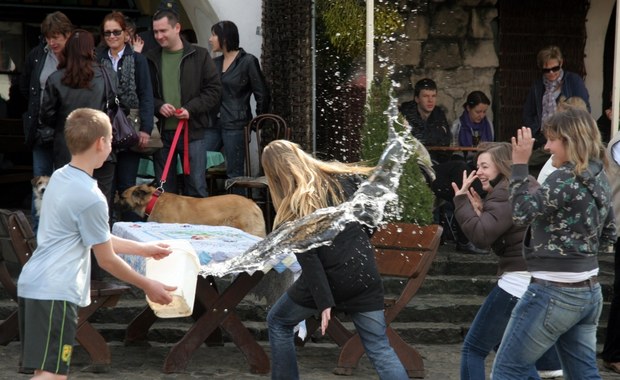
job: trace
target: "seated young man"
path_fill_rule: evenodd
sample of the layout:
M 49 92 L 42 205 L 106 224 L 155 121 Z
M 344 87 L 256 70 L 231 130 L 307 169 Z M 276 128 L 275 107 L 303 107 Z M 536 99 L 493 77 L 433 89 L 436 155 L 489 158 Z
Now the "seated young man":
M 450 128 L 444 112 L 437 105 L 437 86 L 435 82 L 427 77 L 416 82 L 414 89 L 414 100 L 402 103 L 399 109 L 410 125 L 412 134 L 427 147 L 432 146 L 449 146 L 452 139 Z M 469 170 L 467 163 L 461 158 L 453 159 L 452 152 L 430 151 L 433 166 L 436 176 L 435 180 L 431 183 L 431 187 L 436 196 L 452 205 L 454 194 L 451 183 L 455 182 L 461 187 L 464 170 Z M 476 247 L 461 233 L 458 223 L 454 222 L 457 234 L 456 249 L 465 253 L 480 254 L 489 253 Z M 481 186 L 479 181 L 473 186 L 478 192 L 482 192 Z

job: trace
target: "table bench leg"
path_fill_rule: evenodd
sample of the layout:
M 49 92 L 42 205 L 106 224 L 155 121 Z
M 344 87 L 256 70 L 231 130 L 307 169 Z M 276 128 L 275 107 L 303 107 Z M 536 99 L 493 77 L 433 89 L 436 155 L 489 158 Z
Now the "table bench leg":
M 114 307 L 120 298 L 120 294 L 111 294 L 109 295 L 102 295 L 96 296 L 92 295 L 91 302 L 88 306 L 79 309 L 78 316 L 78 323 L 76 339 L 89 355 L 91 359 L 91 364 L 82 370 L 83 372 L 103 373 L 109 372 L 109 366 L 111 362 L 111 354 L 106 341 L 100 333 L 87 320 L 99 309 L 105 307 Z
M 127 328 L 124 343 L 126 346 L 137 345 L 148 345 L 147 337 L 150 327 L 154 324 L 157 319 L 157 317 L 149 306 L 146 306 L 129 324 Z
M 263 272 L 256 272 L 251 276 L 242 272 L 221 295 L 203 277 L 199 276 L 196 295 L 205 308 L 205 313 L 200 316 L 179 342 L 172 347 L 164 362 L 163 373 L 180 372 L 184 371 L 193 353 L 207 338 L 216 329 L 220 326 L 228 328 L 239 336 L 232 339 L 241 339 L 244 354 L 250 363 L 252 372 L 263 373 L 257 371 L 269 371 L 269 360 L 261 346 L 257 344 L 253 345 L 246 341 L 254 339 L 234 313 L 234 309 L 243 298 L 260 280 L 263 276 Z M 264 355 L 260 354 L 261 350 Z
M 387 329 L 387 334 L 391 345 L 395 351 L 406 370 L 410 378 L 425 378 L 425 373 L 423 359 L 417 350 L 402 339 L 389 325 Z
M 79 327 L 76 335 L 76 339 L 87 352 L 91 359 L 91 364 L 82 370 L 86 372 L 103 373 L 109 372 L 109 366 L 111 362 L 111 354 L 107 343 L 101 334 L 89 323 L 85 322 Z
M 18 315 L 17 311 L 13 311 L 0 325 L 0 345 L 5 346 L 9 344 L 12 340 L 19 336 L 19 332 Z
M 258 344 L 252 335 L 243 324 L 237 315 L 231 313 L 222 323 L 222 327 L 229 333 L 236 346 L 241 350 L 250 366 L 251 373 L 260 374 L 267 374 L 270 370 L 270 363 L 269 358 L 262 347 Z

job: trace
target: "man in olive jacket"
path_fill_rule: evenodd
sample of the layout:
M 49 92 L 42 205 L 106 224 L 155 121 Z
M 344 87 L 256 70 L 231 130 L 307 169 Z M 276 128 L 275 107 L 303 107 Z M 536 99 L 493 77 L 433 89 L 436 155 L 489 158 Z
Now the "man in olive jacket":
M 183 195 L 198 197 L 207 197 L 205 172 L 206 164 L 206 152 L 205 131 L 208 125 L 208 114 L 219 106 L 221 91 L 220 77 L 207 50 L 201 47 L 193 45 L 182 39 L 180 33 L 181 27 L 177 13 L 172 10 L 160 10 L 153 17 L 153 33 L 160 47 L 149 50 L 146 54 L 153 84 L 155 112 L 161 133 L 163 148 L 154 155 L 155 174 L 160 180 L 170 148 L 175 150 L 178 154 L 183 154 L 185 148 L 182 136 L 176 147 L 172 148 L 172 141 L 180 119 L 188 119 L 189 131 L 189 147 L 190 174 L 184 177 Z M 164 191 L 177 192 L 176 173 L 176 155 L 171 163 L 164 187 Z

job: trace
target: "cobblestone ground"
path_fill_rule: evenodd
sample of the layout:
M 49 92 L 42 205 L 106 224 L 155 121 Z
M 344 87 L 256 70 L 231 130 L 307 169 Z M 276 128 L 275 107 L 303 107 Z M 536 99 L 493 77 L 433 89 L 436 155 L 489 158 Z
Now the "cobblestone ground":
M 177 374 L 162 374 L 161 369 L 163 359 L 171 345 L 155 344 L 150 347 L 124 347 L 120 342 L 112 342 L 110 346 L 112 351 L 113 361 L 109 372 L 98 374 L 78 371 L 88 364 L 88 356 L 78 348 L 74 354 L 70 379 L 129 380 L 178 379 L 269 379 L 268 375 L 259 375 L 251 374 L 243 356 L 231 343 L 221 347 L 209 347 L 203 346 L 194 354 L 186 372 Z M 366 379 L 377 379 L 376 374 L 365 357 L 361 361 L 353 376 L 347 377 L 333 375 L 332 371 L 338 355 L 338 348 L 332 344 L 310 344 L 298 349 L 298 360 L 302 379 L 323 380 Z M 416 346 L 424 359 L 426 374 L 425 380 L 459 380 L 458 372 L 460 343 L 450 345 L 420 345 Z M 21 375 L 16 372 L 19 349 L 19 343 L 14 342 L 0 349 L 0 379 L 15 380 L 28 379 L 29 375 Z M 602 380 L 620 380 L 620 376 L 605 369 L 600 365 Z M 491 365 L 492 358 L 488 359 L 487 368 Z M 269 355 L 269 348 L 265 348 Z

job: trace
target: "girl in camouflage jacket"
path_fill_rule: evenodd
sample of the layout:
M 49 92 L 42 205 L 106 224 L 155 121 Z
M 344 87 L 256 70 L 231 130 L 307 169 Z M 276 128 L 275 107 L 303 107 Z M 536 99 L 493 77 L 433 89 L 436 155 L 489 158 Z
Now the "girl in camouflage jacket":
M 609 182 L 603 170 L 606 163 L 605 151 L 596 123 L 587 111 L 572 107 L 551 117 L 545 125 L 546 148 L 554 155 L 553 164 L 558 170 L 552 173 L 534 194 L 528 193 L 528 163 L 534 142 L 531 130 L 525 127 L 519 129 L 517 137 L 512 139 L 513 163 L 510 185 L 510 196 L 513 207 L 513 219 L 516 224 L 529 225 L 523 243 L 523 253 L 532 276 L 530 286 L 513 311 L 493 366 L 493 379 L 524 379 L 530 366 L 550 347 L 555 344 L 562 363 L 565 378 L 600 379 L 596 363 L 596 330 L 602 307 L 601 287 L 598 281 L 598 252 L 612 252 L 616 237 Z

